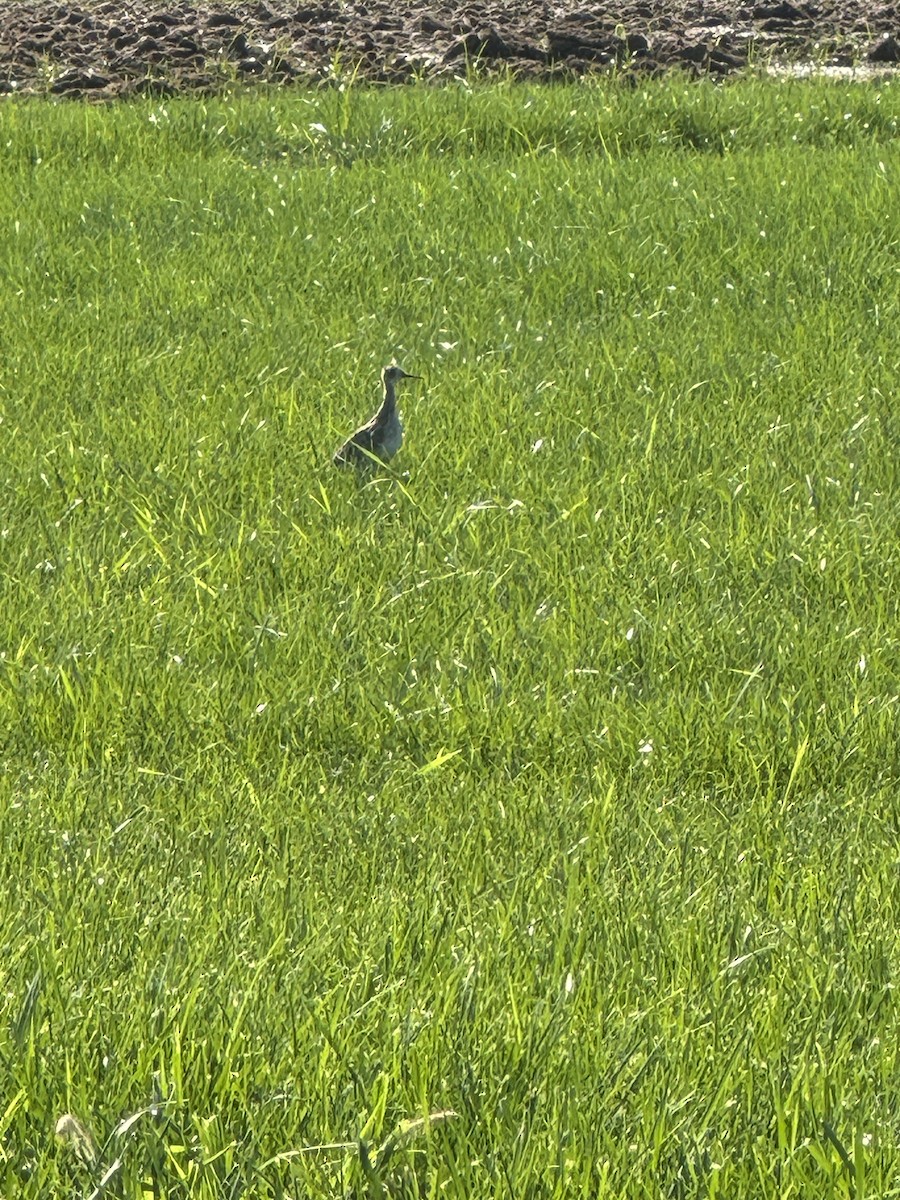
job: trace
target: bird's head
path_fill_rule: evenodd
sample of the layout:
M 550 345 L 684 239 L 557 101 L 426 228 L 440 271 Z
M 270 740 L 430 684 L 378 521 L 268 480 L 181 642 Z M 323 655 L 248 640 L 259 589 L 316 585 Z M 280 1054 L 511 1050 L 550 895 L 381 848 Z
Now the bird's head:
M 410 374 L 406 372 L 400 367 L 394 364 L 384 367 L 382 373 L 382 378 L 385 383 L 395 383 L 405 379 L 418 379 L 422 377 Z

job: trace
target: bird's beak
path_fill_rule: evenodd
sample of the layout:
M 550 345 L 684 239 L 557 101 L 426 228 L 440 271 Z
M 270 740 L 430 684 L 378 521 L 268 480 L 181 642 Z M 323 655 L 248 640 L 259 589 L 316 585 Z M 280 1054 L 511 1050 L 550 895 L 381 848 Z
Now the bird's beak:
M 421 379 L 422 377 L 418 375 L 411 374 L 404 372 L 404 378 L 409 379 Z

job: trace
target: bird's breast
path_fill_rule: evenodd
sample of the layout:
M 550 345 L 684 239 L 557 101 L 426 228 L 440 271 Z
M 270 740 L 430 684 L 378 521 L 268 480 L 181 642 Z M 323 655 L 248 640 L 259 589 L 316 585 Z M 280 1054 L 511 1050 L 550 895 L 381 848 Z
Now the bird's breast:
M 398 452 L 401 446 L 403 434 L 402 424 L 398 413 L 395 411 L 391 418 L 386 424 L 383 435 L 383 446 L 386 457 L 391 457 Z

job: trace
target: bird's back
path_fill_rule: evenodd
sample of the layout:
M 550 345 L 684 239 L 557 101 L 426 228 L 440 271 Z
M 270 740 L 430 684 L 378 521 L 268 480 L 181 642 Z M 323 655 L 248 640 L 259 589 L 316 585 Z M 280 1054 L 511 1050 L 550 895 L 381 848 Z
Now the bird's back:
M 372 461 L 369 456 L 373 454 L 371 422 L 361 428 L 338 449 L 334 456 L 333 461 L 335 466 L 362 465 L 371 465 Z
M 373 466 L 373 457 L 384 463 L 388 462 L 399 449 L 402 443 L 402 427 L 395 408 L 384 418 L 381 411 L 352 435 L 335 453 L 333 461 L 335 466 Z

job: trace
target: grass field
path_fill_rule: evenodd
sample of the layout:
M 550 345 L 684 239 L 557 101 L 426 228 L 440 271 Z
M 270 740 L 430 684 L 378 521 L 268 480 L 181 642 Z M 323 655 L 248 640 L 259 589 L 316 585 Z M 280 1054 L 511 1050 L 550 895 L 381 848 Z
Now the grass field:
M 900 85 L 745 82 L 734 84 L 356 90 L 97 108 L 19 102 L 0 105 L 0 430 L 3 488 L 0 540 L 0 1189 L 7 1197 L 231 1198 L 887 1197 L 900 1194 L 900 1028 L 893 991 L 900 958 L 900 612 L 897 389 L 900 378 Z M 377 369 L 393 357 L 427 379 L 404 393 L 408 438 L 394 471 L 364 482 L 332 470 L 330 452 L 377 403 Z

